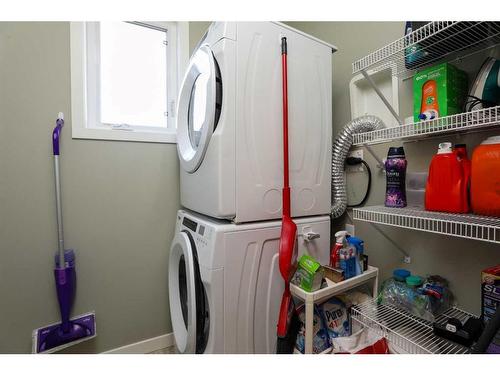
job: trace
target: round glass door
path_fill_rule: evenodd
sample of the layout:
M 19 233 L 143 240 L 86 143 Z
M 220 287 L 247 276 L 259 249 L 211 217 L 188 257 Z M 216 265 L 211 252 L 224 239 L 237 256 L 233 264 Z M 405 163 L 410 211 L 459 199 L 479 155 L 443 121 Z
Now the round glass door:
M 169 260 L 169 300 L 171 317 L 175 340 L 179 352 L 184 353 L 194 353 L 196 344 L 196 289 L 194 275 L 194 262 L 191 248 L 191 244 L 186 233 L 182 232 L 176 235 L 172 244 Z
M 220 113 L 222 93 L 222 83 L 218 66 L 209 46 L 205 44 L 199 47 L 191 59 L 181 87 L 177 116 L 177 144 L 180 161 L 182 168 L 189 173 L 193 173 L 199 168 L 207 149 L 212 134 L 215 129 Z
M 205 109 L 207 105 L 207 94 L 209 87 L 209 77 L 207 73 L 201 73 L 196 79 L 191 92 L 188 114 L 188 120 L 189 138 L 192 146 L 195 151 L 199 147 L 203 124 L 206 123 L 205 114 Z
M 189 232 L 183 231 L 176 235 L 172 243 L 169 261 L 169 300 L 172 323 L 176 345 L 180 353 L 204 353 L 207 344 L 209 332 L 209 318 L 208 301 L 201 277 L 195 244 Z

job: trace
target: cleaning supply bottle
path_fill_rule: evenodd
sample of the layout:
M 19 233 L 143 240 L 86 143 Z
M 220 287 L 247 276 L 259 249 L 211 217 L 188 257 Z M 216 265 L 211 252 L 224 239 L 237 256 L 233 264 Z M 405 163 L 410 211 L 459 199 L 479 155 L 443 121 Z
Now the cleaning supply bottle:
M 458 158 L 457 153 L 452 150 L 452 144 L 448 142 L 439 144 L 438 152 L 433 158 L 430 165 L 425 195 L 425 209 L 431 211 L 439 211 L 455 213 L 464 213 L 468 211 L 465 174 L 463 164 Z
M 385 163 L 386 177 L 386 193 L 385 206 L 390 207 L 406 207 L 407 203 L 406 198 L 406 189 L 405 185 L 406 175 L 407 161 L 405 157 L 404 148 L 402 147 L 390 147 L 388 153 L 387 159 Z
M 471 165 L 471 162 L 467 154 L 466 144 L 457 144 L 454 146 L 454 150 L 460 163 L 461 163 L 463 172 L 464 179 L 464 183 L 462 185 L 463 192 L 462 193 L 465 198 L 462 203 L 463 203 L 463 212 L 470 212 L 470 197 L 469 193 L 470 187 Z
M 344 246 L 346 238 L 349 234 L 347 231 L 339 231 L 335 233 L 336 241 L 331 250 L 330 257 L 330 267 L 339 268 L 340 268 L 340 251 Z
M 348 236 L 347 239 L 348 244 L 354 247 L 355 249 L 355 275 L 361 275 L 363 272 L 363 259 L 362 259 L 364 252 L 364 241 L 361 239 L 357 237 L 353 236 Z
M 435 80 L 427 80 L 422 87 L 422 96 L 420 112 L 419 117 L 420 120 L 431 120 L 439 116 L 439 109 L 437 97 L 437 84 Z
M 500 171 L 500 136 L 494 136 L 486 139 L 475 149 L 472 156 L 471 179 L 471 204 L 473 212 L 477 214 L 500 217 L 500 173 L 497 172 Z
M 346 280 L 355 276 L 356 276 L 356 251 L 355 247 L 351 245 L 348 245 L 341 248 L 339 252 L 339 257 L 340 269 L 342 269 L 344 273 L 344 277 Z

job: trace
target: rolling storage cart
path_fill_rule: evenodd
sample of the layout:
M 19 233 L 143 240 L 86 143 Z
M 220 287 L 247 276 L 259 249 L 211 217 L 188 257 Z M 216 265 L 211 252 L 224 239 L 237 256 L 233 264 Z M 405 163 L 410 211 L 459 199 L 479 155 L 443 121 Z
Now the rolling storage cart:
M 305 354 L 312 354 L 313 342 L 313 326 L 314 304 L 318 304 L 332 297 L 353 289 L 361 285 L 369 282 L 373 282 L 373 296 L 376 296 L 378 288 L 378 268 L 369 266 L 367 270 L 362 274 L 321 289 L 314 292 L 307 292 L 292 283 L 290 286 L 291 292 L 293 296 L 303 301 L 305 305 Z M 331 348 L 322 353 L 327 353 L 331 351 Z

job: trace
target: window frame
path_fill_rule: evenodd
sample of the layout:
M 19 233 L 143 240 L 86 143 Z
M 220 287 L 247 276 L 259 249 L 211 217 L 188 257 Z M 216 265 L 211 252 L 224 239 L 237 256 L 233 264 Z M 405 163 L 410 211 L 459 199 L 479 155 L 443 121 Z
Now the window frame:
M 165 143 L 176 143 L 176 114 L 177 98 L 184 72 L 189 60 L 189 27 L 188 22 L 132 22 L 136 25 L 165 30 L 167 34 L 167 109 L 167 127 L 127 126 L 104 124 L 100 123 L 99 98 L 99 67 L 98 63 L 99 33 L 99 22 L 71 22 L 70 27 L 71 61 L 71 79 L 72 137 L 78 139 L 90 139 Z

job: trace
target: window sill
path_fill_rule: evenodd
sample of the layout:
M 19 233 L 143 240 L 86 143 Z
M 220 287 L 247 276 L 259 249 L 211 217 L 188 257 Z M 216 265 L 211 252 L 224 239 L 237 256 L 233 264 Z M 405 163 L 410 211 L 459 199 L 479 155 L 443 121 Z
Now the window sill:
M 123 130 L 101 129 L 77 128 L 72 128 L 72 139 L 88 139 L 97 140 L 120 141 L 140 142 L 159 143 L 176 143 L 176 136 L 175 132 L 147 132 Z

